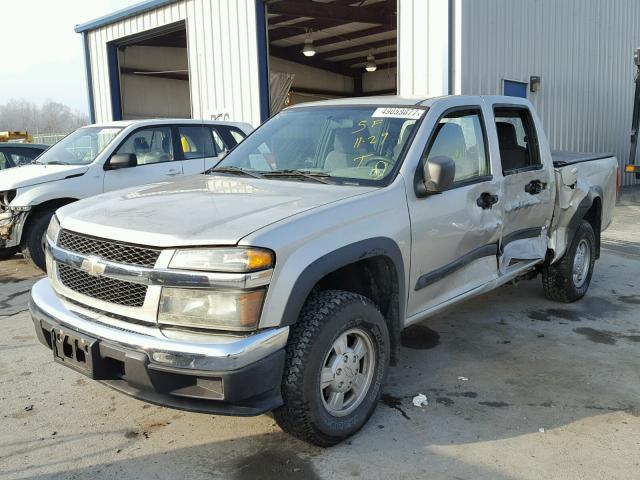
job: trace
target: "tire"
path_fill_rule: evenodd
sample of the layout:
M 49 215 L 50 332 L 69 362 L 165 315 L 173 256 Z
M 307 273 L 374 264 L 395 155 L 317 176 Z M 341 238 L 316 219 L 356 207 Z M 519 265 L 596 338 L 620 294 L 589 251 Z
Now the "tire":
M 548 299 L 566 303 L 574 302 L 582 298 L 588 290 L 593 272 L 596 255 L 596 238 L 591 224 L 584 219 L 579 226 L 572 242 L 562 258 L 554 264 L 550 264 L 548 259 L 544 264 L 542 274 L 542 279 L 545 295 Z M 579 253 L 583 248 L 587 257 L 581 262 Z M 574 272 L 575 266 L 578 273 Z
M 46 271 L 46 265 L 44 247 L 44 241 L 49 222 L 55 211 L 54 209 L 47 209 L 34 214 L 30 221 L 26 230 L 23 234 L 22 250 L 23 256 L 34 265 L 44 271 Z
M 303 308 L 297 323 L 291 327 L 282 385 L 283 406 L 274 411 L 275 420 L 284 431 L 304 441 L 323 447 L 334 445 L 357 432 L 367 421 L 377 406 L 389 366 L 390 356 L 390 341 L 388 329 L 382 314 L 368 298 L 354 293 L 338 290 L 322 291 L 309 299 Z M 340 394 L 334 388 L 351 388 L 351 382 L 359 383 L 361 394 L 357 395 L 356 390 L 348 390 L 344 395 L 344 405 L 341 411 L 331 411 L 332 399 Z M 329 386 L 321 388 L 321 370 L 332 372 L 328 365 L 332 365 L 334 374 Z M 359 346 L 371 353 L 354 358 L 353 347 Z M 347 339 L 346 349 L 333 349 L 345 335 Z M 352 362 L 360 372 L 353 376 Z M 337 355 L 338 350 L 346 351 L 346 355 Z M 338 386 L 344 381 L 344 387 Z
M 11 258 L 19 251 L 19 247 L 11 247 L 7 248 L 0 248 L 0 261 L 2 260 L 6 260 Z

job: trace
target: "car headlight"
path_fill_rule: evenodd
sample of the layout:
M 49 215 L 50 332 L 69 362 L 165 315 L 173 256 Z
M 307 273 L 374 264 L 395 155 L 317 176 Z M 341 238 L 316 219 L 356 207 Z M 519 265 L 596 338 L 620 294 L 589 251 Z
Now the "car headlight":
M 264 289 L 248 291 L 237 291 L 215 290 L 172 288 L 164 287 L 162 291 L 159 309 L 158 320 L 159 325 L 212 329 L 244 331 L 255 329 L 259 320 L 265 293 Z
M 58 236 L 60 232 L 60 225 L 56 215 L 53 215 L 49 223 L 47 230 L 46 236 L 55 244 L 57 241 Z
M 242 273 L 258 271 L 273 267 L 274 261 L 274 254 L 269 250 L 258 248 L 230 247 L 232 248 L 206 248 L 182 249 L 175 252 L 169 266 L 170 268 L 207 271 L 216 272 L 231 272 Z

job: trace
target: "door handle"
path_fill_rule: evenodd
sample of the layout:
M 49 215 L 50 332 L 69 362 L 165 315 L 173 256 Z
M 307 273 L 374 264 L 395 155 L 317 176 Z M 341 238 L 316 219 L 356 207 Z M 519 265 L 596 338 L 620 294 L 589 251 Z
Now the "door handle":
M 532 195 L 536 195 L 543 191 L 546 187 L 546 183 L 544 183 L 541 181 L 536 179 L 531 181 L 526 185 L 525 186 L 525 192 L 526 192 Z
M 170 170 L 167 172 L 167 176 L 175 176 L 180 174 L 181 172 L 182 171 L 178 170 L 173 169 L 175 170 Z
M 499 199 L 498 195 L 491 194 L 490 192 L 483 192 L 480 196 L 476 201 L 477 205 L 483 209 L 491 209 L 493 205 L 497 203 Z

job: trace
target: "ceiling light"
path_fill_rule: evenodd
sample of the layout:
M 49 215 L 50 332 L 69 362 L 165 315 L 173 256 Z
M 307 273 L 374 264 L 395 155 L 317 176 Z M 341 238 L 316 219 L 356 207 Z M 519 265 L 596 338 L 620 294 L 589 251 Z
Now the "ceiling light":
M 302 52 L 305 56 L 310 57 L 314 56 L 316 52 L 310 35 L 309 34 L 305 40 L 304 45 Z
M 367 61 L 365 65 L 365 70 L 368 72 L 373 72 L 377 70 L 377 66 L 374 55 L 370 54 L 367 57 Z

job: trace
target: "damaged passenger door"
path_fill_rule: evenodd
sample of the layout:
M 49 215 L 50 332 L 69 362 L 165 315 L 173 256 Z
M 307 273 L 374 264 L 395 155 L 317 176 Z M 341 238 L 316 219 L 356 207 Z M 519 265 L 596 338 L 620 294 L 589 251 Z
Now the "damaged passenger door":
M 554 193 L 550 155 L 542 155 L 535 123 L 532 114 L 525 105 L 502 105 L 494 107 L 497 137 L 503 176 L 503 227 L 500 245 L 499 267 L 501 274 L 506 274 L 536 260 L 545 259 L 549 228 L 554 206 Z

